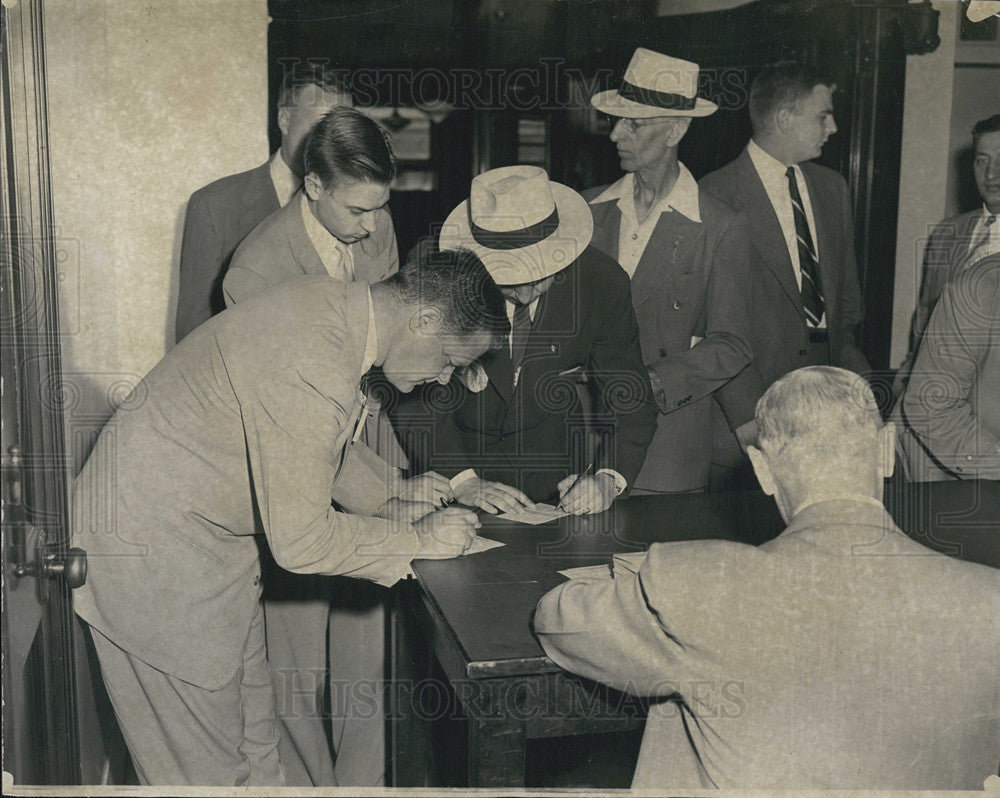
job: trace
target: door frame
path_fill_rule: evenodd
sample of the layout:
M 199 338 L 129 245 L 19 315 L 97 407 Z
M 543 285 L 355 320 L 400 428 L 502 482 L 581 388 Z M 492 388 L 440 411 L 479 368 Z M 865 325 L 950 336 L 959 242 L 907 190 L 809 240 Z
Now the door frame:
M 35 0 L 0 5 L 0 28 L 3 32 L 2 84 L 3 108 L 0 219 L 4 230 L 0 251 L 3 285 L 2 311 L 3 401 L 4 550 L 4 627 L 3 636 L 4 682 L 4 769 L 13 773 L 16 783 L 80 784 L 81 773 L 74 635 L 75 621 L 66 577 L 49 578 L 17 574 L 14 570 L 48 554 L 61 563 L 69 546 L 67 491 L 70 464 L 65 454 L 60 347 L 56 285 L 56 246 L 50 190 L 42 3 Z M 9 618 L 10 590 L 23 590 L 20 600 L 34 596 L 38 606 L 38 629 L 28 650 L 18 651 L 8 624 L 34 620 Z M 18 445 L 20 457 L 12 457 L 9 446 Z

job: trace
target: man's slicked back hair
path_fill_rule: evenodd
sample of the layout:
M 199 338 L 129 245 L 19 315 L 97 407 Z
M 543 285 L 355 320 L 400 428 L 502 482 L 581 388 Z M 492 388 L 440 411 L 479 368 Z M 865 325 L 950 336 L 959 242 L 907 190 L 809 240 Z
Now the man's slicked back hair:
M 814 67 L 797 61 L 783 61 L 763 68 L 752 83 L 749 96 L 749 112 L 754 133 L 766 130 L 773 115 L 779 108 L 791 106 L 809 96 L 817 85 L 833 86 L 833 80 Z
M 978 136 L 984 133 L 995 133 L 1000 132 L 1000 112 L 977 122 L 973 128 L 972 132 L 974 145 L 978 143 Z
M 333 189 L 343 179 L 389 185 L 397 175 L 397 164 L 388 132 L 375 121 L 354 108 L 339 107 L 331 109 L 317 124 L 305 146 L 304 160 L 306 174 L 315 173 L 320 179 L 325 190 Z
M 351 96 L 351 92 L 346 70 L 333 68 L 326 64 L 308 61 L 304 64 L 298 59 L 294 59 L 290 64 L 288 60 L 282 60 L 282 65 L 285 69 L 278 97 L 278 109 L 294 106 L 302 98 L 308 103 L 312 96 L 317 96 L 321 92 L 326 92 Z M 310 91 L 315 95 L 305 95 Z
M 492 348 L 500 348 L 511 332 L 503 295 L 484 265 L 474 253 L 466 249 L 443 251 L 427 247 L 416 257 L 403 264 L 397 272 L 384 282 L 396 292 L 404 304 L 435 307 L 442 313 L 444 333 L 461 338 L 468 338 L 480 332 L 490 333 Z

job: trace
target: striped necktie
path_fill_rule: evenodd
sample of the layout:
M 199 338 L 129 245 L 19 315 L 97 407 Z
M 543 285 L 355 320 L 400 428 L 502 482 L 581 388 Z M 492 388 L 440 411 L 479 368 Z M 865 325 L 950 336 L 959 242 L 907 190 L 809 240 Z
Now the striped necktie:
M 525 353 L 532 325 L 529 304 L 518 304 L 513 315 L 511 345 L 511 362 L 515 387 L 518 380 L 520 366 Z
M 996 215 L 990 214 L 984 218 L 979 235 L 970 247 L 964 260 L 962 268 L 967 268 L 986 256 L 991 234 L 991 227 L 996 221 Z
M 798 188 L 794 167 L 788 167 L 786 174 L 788 178 L 798 249 L 801 278 L 801 294 L 804 310 L 810 326 L 817 327 L 823 317 L 824 301 L 818 266 L 818 260 L 801 197 Z

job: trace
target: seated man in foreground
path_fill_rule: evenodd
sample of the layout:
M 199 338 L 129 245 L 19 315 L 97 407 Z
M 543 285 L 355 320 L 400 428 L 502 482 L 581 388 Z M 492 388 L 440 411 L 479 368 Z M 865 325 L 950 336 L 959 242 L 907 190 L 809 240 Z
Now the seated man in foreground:
M 882 425 L 873 394 L 861 376 L 833 367 L 806 367 L 777 380 L 757 403 L 758 445 L 748 451 L 764 491 L 774 496 L 787 527 L 779 537 L 759 547 L 717 540 L 654 544 L 638 573 L 622 579 L 573 579 L 545 595 L 536 609 L 535 628 L 546 654 L 566 669 L 632 693 L 669 700 L 651 706 L 632 786 L 647 788 L 850 788 L 979 789 L 1000 761 L 1000 615 L 1000 572 L 985 566 L 959 561 L 925 548 L 902 533 L 882 506 L 883 479 L 892 472 L 894 428 Z
M 339 574 L 390 585 L 408 572 L 411 559 L 457 557 L 474 543 L 475 515 L 468 510 L 400 500 L 391 494 L 388 465 L 357 440 L 363 408 L 360 380 L 375 365 L 404 393 L 423 381 L 448 382 L 455 368 L 466 366 L 508 335 L 502 296 L 478 259 L 465 251 L 407 264 L 388 280 L 371 286 L 318 276 L 299 277 L 208 320 L 191 333 L 147 375 L 106 426 L 74 486 L 73 542 L 89 551 L 89 580 L 75 595 L 75 611 L 89 623 L 105 683 L 141 782 L 160 785 L 281 785 L 286 781 L 278 743 L 274 690 L 265 653 L 257 535 L 281 568 L 297 573 Z

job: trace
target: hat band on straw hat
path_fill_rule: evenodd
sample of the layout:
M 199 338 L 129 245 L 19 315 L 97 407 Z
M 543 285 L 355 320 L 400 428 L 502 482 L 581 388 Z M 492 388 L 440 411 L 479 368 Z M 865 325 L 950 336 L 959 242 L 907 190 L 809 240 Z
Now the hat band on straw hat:
M 547 217 L 539 222 L 524 228 L 508 231 L 495 231 L 482 228 L 471 219 L 471 213 L 469 219 L 471 235 L 478 244 L 488 249 L 497 250 L 510 250 L 523 248 L 537 244 L 554 234 L 559 226 L 559 218 L 558 209 L 554 207 L 552 213 Z
M 624 98 L 631 101 L 650 106 L 674 110 L 691 110 L 695 108 L 697 97 L 688 97 L 678 94 L 661 92 L 636 86 L 624 80 L 618 93 Z

